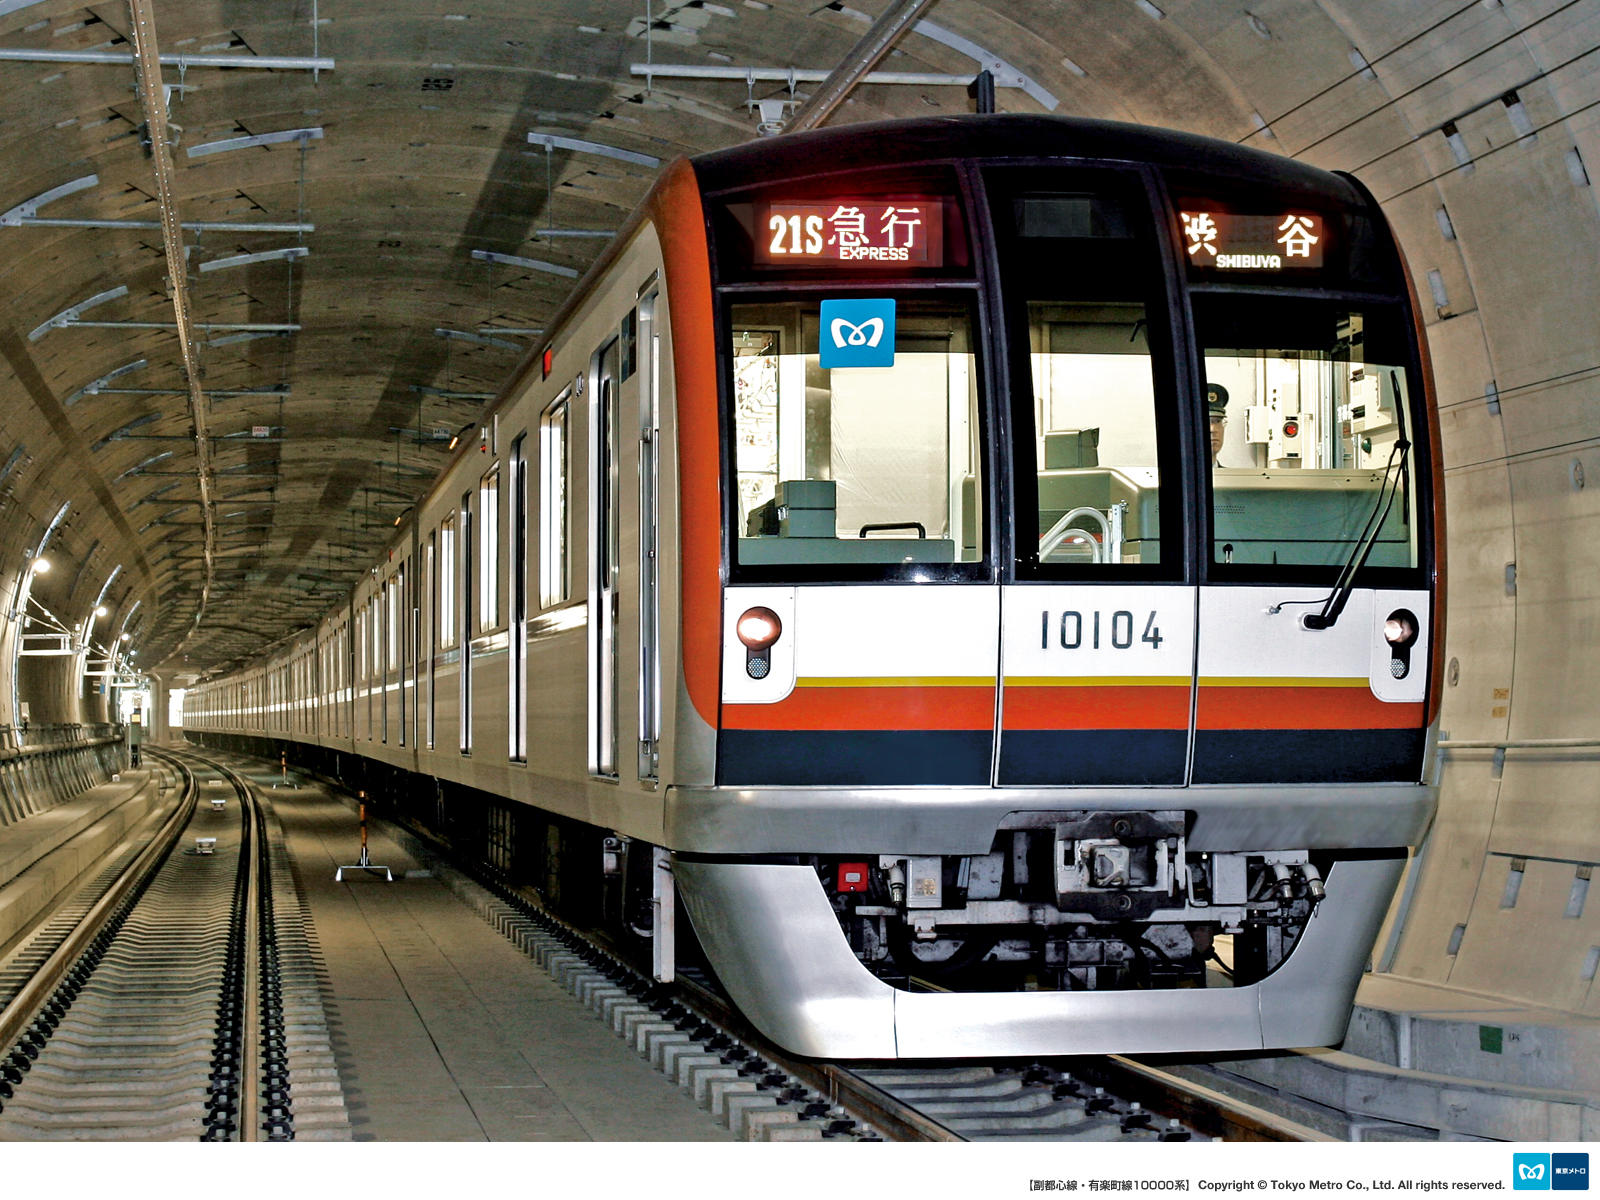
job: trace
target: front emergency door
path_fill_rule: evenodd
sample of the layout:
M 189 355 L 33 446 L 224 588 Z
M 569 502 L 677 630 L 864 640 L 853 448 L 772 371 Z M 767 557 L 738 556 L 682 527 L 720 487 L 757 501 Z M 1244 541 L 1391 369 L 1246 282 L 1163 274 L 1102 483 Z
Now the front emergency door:
M 1185 782 L 1189 744 L 1195 589 L 1179 585 L 1089 584 L 1010 585 L 1003 589 L 1001 734 L 997 778 L 1000 785 L 1176 785 Z
M 1195 637 L 1195 589 L 1184 581 L 1182 437 L 1165 342 L 1150 331 L 1155 305 L 1131 298 L 1032 300 L 1013 310 L 1013 325 L 1026 321 L 1030 371 L 1012 410 L 1014 581 L 1002 587 L 999 735 L 995 782 L 1002 786 L 1183 785 L 1187 776 Z

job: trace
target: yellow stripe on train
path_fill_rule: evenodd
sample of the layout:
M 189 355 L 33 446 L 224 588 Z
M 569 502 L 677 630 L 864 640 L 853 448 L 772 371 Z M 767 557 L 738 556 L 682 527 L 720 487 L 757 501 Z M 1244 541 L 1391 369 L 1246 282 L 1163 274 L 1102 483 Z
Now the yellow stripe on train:
M 1314 688 L 1370 688 L 1370 681 L 1365 677 L 1203 677 L 1198 681 L 1202 687 Z
M 977 677 L 801 677 L 796 680 L 796 687 L 831 688 L 878 688 L 995 687 L 996 681 L 995 676 Z

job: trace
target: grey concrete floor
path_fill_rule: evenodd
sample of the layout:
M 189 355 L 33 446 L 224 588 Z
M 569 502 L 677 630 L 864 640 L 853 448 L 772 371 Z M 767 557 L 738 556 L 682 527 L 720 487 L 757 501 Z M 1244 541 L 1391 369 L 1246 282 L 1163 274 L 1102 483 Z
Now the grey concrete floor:
M 336 884 L 335 867 L 356 861 L 360 847 L 357 818 L 344 804 L 310 787 L 269 792 L 300 874 L 331 983 L 329 1014 L 341 1076 L 357 1141 L 730 1141 L 734 1139 L 687 1096 L 632 1052 L 606 1027 L 436 880 L 414 874 L 419 866 L 375 825 L 370 842 L 371 861 L 393 867 L 395 881 L 359 872 Z

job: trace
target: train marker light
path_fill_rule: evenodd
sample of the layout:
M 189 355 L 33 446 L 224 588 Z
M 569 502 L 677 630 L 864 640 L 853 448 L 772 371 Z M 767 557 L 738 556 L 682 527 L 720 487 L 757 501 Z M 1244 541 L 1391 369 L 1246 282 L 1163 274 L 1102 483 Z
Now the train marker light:
M 746 649 L 746 671 L 751 679 L 764 679 L 770 673 L 770 648 L 781 635 L 782 625 L 778 615 L 770 608 L 759 606 L 746 610 L 736 622 L 736 634 Z

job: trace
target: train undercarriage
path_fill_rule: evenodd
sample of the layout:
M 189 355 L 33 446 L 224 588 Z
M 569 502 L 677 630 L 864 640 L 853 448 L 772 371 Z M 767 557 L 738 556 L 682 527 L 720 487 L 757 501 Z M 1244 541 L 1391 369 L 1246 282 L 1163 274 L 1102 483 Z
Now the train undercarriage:
M 1075 990 L 1225 986 L 1254 982 L 1277 968 L 1298 941 L 1325 891 L 1322 869 L 1305 850 L 1241 853 L 1189 852 L 1183 812 L 1078 812 L 999 831 L 988 855 L 879 855 L 818 860 L 817 872 L 854 954 L 878 978 L 897 986 L 930 986 L 954 991 Z

